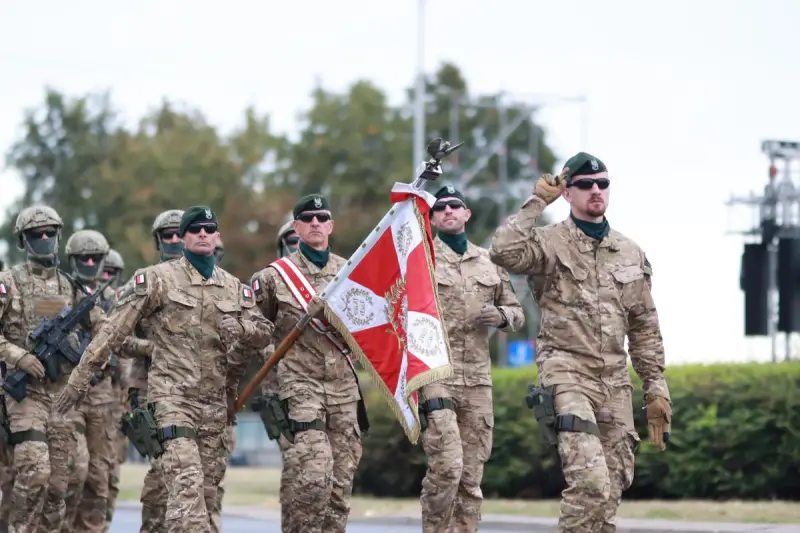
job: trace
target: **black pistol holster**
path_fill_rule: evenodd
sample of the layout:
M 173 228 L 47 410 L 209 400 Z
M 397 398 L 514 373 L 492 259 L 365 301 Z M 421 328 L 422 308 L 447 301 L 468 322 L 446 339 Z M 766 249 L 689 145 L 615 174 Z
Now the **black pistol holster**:
M 253 411 L 258 412 L 266 431 L 267 435 L 270 440 L 278 440 L 282 434 L 291 441 L 292 438 L 286 404 L 280 400 L 278 394 L 273 393 L 262 396 L 258 396 L 253 399 L 251 406 Z
M 455 410 L 455 404 L 451 398 L 432 398 L 430 399 L 424 399 L 419 405 L 418 411 L 420 423 L 421 432 L 423 432 L 427 429 L 428 425 L 427 415 L 434 411 L 445 409 Z
M 136 407 L 123 415 L 121 424 L 122 430 L 125 435 L 141 455 L 152 458 L 156 458 L 160 456 L 164 450 L 158 433 L 158 429 L 151 406 L 140 407 L 137 402 Z
M 554 447 L 558 445 L 557 433 L 563 431 L 582 432 L 600 436 L 599 427 L 593 422 L 584 420 L 572 414 L 556 415 L 554 400 L 553 387 L 537 386 L 531 383 L 528 387 L 529 391 L 526 397 L 526 405 L 534 411 L 534 415 L 538 423 L 542 439 L 546 447 Z

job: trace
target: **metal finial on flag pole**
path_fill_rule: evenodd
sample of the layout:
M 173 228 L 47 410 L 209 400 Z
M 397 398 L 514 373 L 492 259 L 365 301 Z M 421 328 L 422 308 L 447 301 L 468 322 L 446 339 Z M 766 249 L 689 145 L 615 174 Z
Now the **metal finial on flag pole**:
M 434 181 L 443 173 L 441 167 L 441 160 L 453 153 L 463 145 L 463 142 L 451 147 L 450 141 L 445 141 L 441 138 L 436 138 L 429 142 L 427 149 L 427 153 L 432 157 L 426 162 L 422 162 L 417 168 L 416 174 L 417 178 L 412 182 L 412 186 L 416 189 L 421 189 L 429 181 Z

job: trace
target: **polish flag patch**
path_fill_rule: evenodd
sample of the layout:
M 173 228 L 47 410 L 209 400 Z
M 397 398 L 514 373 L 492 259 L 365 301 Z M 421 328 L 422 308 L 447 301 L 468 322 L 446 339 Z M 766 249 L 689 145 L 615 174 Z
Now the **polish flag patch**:
M 260 284 L 258 279 L 254 279 L 251 284 L 253 291 L 258 292 L 260 289 Z
M 143 285 L 145 282 L 146 278 L 144 274 L 143 273 L 135 276 L 135 284 L 138 285 Z
M 8 289 L 5 283 L 0 283 L 0 295 L 4 295 L 8 294 Z
M 249 299 L 251 299 L 253 296 L 253 292 L 250 288 L 245 286 L 244 288 L 243 286 L 243 294 L 244 298 Z

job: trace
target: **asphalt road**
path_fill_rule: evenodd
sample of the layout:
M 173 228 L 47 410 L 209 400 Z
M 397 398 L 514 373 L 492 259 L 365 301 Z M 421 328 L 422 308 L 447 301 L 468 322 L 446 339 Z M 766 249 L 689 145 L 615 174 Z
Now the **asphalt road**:
M 281 533 L 279 521 L 269 521 L 225 516 L 223 520 L 223 532 L 228 533 L 251 533 L 255 531 L 262 533 Z M 116 509 L 110 533 L 138 533 L 140 525 L 140 514 L 139 510 Z M 419 533 L 419 526 L 393 525 L 395 526 L 381 525 L 379 529 L 381 533 Z M 347 533 L 375 533 L 377 526 L 369 524 L 352 524 L 347 527 Z M 503 530 L 487 530 L 481 529 L 481 533 L 502 533 Z

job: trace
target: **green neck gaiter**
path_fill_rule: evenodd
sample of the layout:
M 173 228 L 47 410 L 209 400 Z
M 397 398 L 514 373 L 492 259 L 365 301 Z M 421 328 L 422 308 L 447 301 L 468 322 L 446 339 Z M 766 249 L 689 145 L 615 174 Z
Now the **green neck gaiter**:
M 299 249 L 303 256 L 316 266 L 321 269 L 325 267 L 328 261 L 330 250 L 317 250 L 312 248 L 304 242 L 300 240 L 299 245 Z
M 570 216 L 578 228 L 582 231 L 589 237 L 600 241 L 607 236 L 610 230 L 609 224 L 606 218 L 604 217 L 603 221 L 599 223 L 585 221 L 577 218 L 570 212 Z
M 196 254 L 184 248 L 183 252 L 184 256 L 206 280 L 212 276 L 216 262 L 216 259 L 214 255 L 202 255 Z
M 438 234 L 440 239 L 458 255 L 463 255 L 467 249 L 467 237 L 465 231 L 458 234 L 450 234 L 441 232 Z

